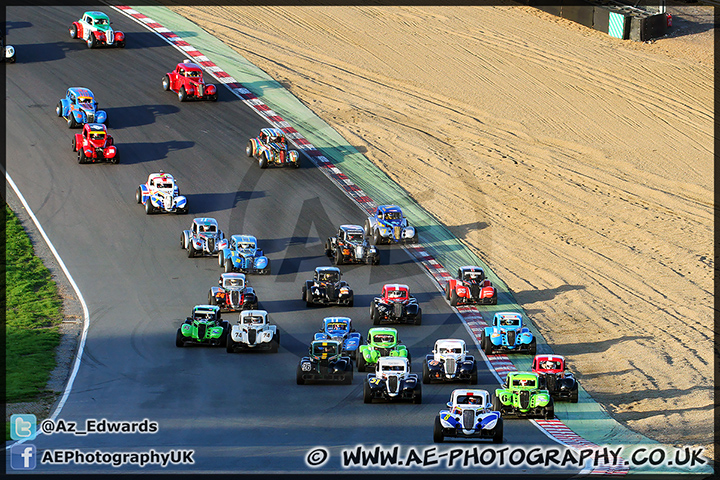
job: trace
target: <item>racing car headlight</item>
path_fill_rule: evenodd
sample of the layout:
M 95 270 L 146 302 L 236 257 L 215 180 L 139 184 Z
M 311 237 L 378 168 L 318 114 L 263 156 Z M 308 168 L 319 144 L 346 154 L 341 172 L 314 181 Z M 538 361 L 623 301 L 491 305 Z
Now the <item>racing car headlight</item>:
M 495 333 L 491 333 L 491 337 L 499 337 L 502 335 L 499 333 L 493 332 Z
M 340 289 L 340 293 L 344 295 L 347 294 L 349 294 L 349 289 L 347 287 L 343 287 Z

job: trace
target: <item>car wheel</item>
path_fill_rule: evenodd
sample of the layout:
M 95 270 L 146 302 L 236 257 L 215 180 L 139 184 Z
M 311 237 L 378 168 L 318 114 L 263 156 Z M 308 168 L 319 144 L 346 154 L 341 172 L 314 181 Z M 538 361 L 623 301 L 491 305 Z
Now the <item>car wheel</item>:
M 483 349 L 483 350 L 486 355 L 491 355 L 493 350 L 493 345 L 489 337 L 486 336 L 484 332 L 483 333 L 481 339 L 481 343 L 483 338 L 485 343 Z
M 216 94 L 212 94 L 214 95 L 211 95 L 209 99 L 211 100 L 209 101 L 216 102 L 218 99 L 218 95 Z
M 445 287 L 445 296 L 446 300 L 450 301 L 450 282 L 448 282 Z
M 364 224 L 364 231 L 366 236 L 370 236 L 371 235 L 370 224 L 369 220 L 366 220 Z
M 497 395 L 494 392 L 491 396 L 492 408 L 493 410 L 497 411 L 502 412 L 502 406 Z
M 117 45 L 118 48 L 125 48 L 125 41 L 120 41 L 122 42 L 118 42 Z
M 357 352 L 356 354 L 357 358 L 357 366 L 358 372 L 365 372 L 366 370 L 366 362 L 364 356 L 361 352 Z
M 551 397 L 549 404 L 545 407 L 544 412 L 544 418 L 547 420 L 553 419 L 555 417 L 554 412 L 554 402 L 552 398 Z
M 422 402 L 422 384 L 418 383 L 417 382 L 415 389 L 414 393 L 413 391 L 412 402 L 414 404 L 421 404 Z
M 70 112 L 67 122 L 68 124 L 68 128 L 72 129 L 76 127 L 77 125 L 77 123 L 72 112 Z
M 227 353 L 234 353 L 235 349 L 235 343 L 233 339 L 232 338 L 232 332 L 228 332 L 226 339 L 226 349 Z
M 115 156 L 110 159 L 110 162 L 114 164 L 118 164 L 119 162 L 119 154 L 116 150 Z
M 494 444 L 501 444 L 503 441 L 503 433 L 504 428 L 503 423 L 503 418 L 498 418 L 493 437 L 493 440 L 492 440 Z
M 379 233 L 379 230 L 376 229 L 373 234 L 372 241 L 373 245 L 379 245 L 381 242 L 381 237 Z
M 74 24 L 70 26 L 69 31 L 69 32 L 71 39 L 76 39 L 77 37 L 77 28 Z
M 187 96 L 184 86 L 181 86 L 178 92 L 178 98 L 180 102 L 184 102 L 186 100 Z
M 570 400 L 571 403 L 578 403 L 579 399 L 579 391 L 576 387 L 576 389 L 571 391 Z
M 458 302 L 458 297 L 456 289 L 453 289 L 450 294 L 450 305 L 454 307 L 457 306 Z
M 96 41 L 95 36 L 91 33 L 87 40 L 87 47 L 90 49 L 94 48 L 96 45 Z
M 150 199 L 148 197 L 148 199 L 145 204 L 145 211 L 147 215 L 153 214 L 154 208 Z
M 136 202 L 139 204 L 143 203 L 142 202 L 142 191 L 140 187 L 138 187 L 135 197 L 136 197 Z M 182 241 L 181 239 L 181 243 L 182 245 Z
M 335 258 L 334 258 L 336 266 L 337 265 L 341 265 L 343 262 L 343 256 L 340 248 L 337 248 L 335 252 Z
M 223 320 L 222 324 L 223 328 L 223 333 L 220 340 L 220 346 L 223 347 L 227 348 L 227 342 L 229 334 L 230 327 L 228 322 Z
M 82 148 L 78 150 L 78 162 L 79 164 L 83 164 L 86 163 L 86 157 L 83 149 Z
M 188 241 L 188 258 L 193 258 L 195 255 L 195 249 L 193 244 L 191 240 L 189 243 Z
M 208 304 L 211 305 L 217 305 L 217 299 L 213 294 L 212 296 L 212 292 L 209 292 L 208 297 Z
M 380 258 L 379 253 L 376 253 L 374 257 L 373 256 L 373 260 L 372 264 L 375 265 L 379 265 L 380 261 Z
M 368 382 L 366 381 L 363 386 L 363 402 L 367 404 L 373 403 L 372 402 L 372 393 Z
M 350 300 L 349 298 L 348 305 L 349 307 L 353 307 L 354 305 L 354 293 L 351 293 L 350 296 Z
M 165 75 L 162 80 L 162 86 L 163 90 L 168 91 L 170 88 L 170 80 L 168 75 Z
M 303 377 L 303 373 L 301 368 L 298 364 L 298 366 L 296 370 L 296 383 L 299 385 L 304 385 L 305 383 L 305 381 Z
M 77 151 L 76 140 L 75 135 L 73 135 L 72 142 L 72 148 L 73 152 L 75 152 Z
M 426 360 L 423 364 L 422 383 L 425 384 L 429 384 L 431 383 L 429 369 L 429 368 Z
M 309 308 L 313 306 L 312 296 L 312 292 L 308 289 L 306 289 L 305 294 L 305 295 L 306 306 Z
M 353 374 L 352 365 L 350 365 L 348 369 L 345 372 L 345 378 L 343 382 L 343 384 L 347 385 L 351 385 L 353 381 Z
M 63 113 L 62 104 L 63 103 L 59 102 L 56 107 L 56 113 L 58 117 L 62 117 L 62 111 Z
M 373 302 L 371 306 L 371 319 L 373 323 L 373 325 L 380 325 L 380 317 L 377 311 L 377 308 L 375 303 Z
M 531 341 L 529 348 L 529 354 L 533 356 L 537 355 L 536 354 L 537 348 L 536 339 L 534 336 L 533 339 Z
M 178 328 L 176 335 L 176 347 L 184 347 L 184 336 L 183 336 L 181 328 Z
M 253 157 L 255 154 L 252 141 L 249 141 L 246 147 L 246 155 L 249 157 Z
M 470 377 L 469 383 L 472 385 L 477 385 L 478 381 L 478 377 L 477 366 L 475 363 L 471 372 Z
M 258 161 L 260 169 L 264 169 L 268 167 L 269 161 L 267 153 L 263 153 L 260 157 Z
M 444 438 L 442 425 L 439 416 L 436 416 L 435 419 L 433 431 L 433 439 L 434 443 L 444 443 Z
M 218 265 L 221 267 L 223 267 L 225 263 L 225 261 L 224 252 L 221 250 L 218 255 Z
M 417 325 L 421 325 L 422 321 L 422 311 L 420 308 L 414 320 L 414 324 Z
M 225 273 L 228 273 L 233 271 L 233 266 L 232 261 L 230 258 L 226 258 L 224 264 L 224 269 Z

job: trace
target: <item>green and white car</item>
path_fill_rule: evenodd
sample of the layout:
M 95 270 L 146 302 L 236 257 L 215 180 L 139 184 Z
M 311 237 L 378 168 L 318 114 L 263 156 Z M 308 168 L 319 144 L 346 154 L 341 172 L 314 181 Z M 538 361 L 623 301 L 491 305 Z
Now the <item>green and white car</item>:
M 193 344 L 198 345 L 218 346 L 225 347 L 230 329 L 228 322 L 221 319 L 220 307 L 215 305 L 197 305 L 193 308 L 192 317 L 188 317 L 177 331 L 176 338 L 176 347 L 182 347 Z
M 552 397 L 548 390 L 540 389 L 539 375 L 531 372 L 512 372 L 507 375 L 506 380 L 502 388 L 496 389 L 492 403 L 504 416 L 541 417 L 547 419 L 554 418 L 554 405 Z
M 70 37 L 74 39 L 83 39 L 89 48 L 94 48 L 100 46 L 115 46 L 121 48 L 125 48 L 125 37 L 123 32 L 113 30 L 109 18 L 105 13 L 97 11 L 88 11 L 83 14 L 82 18 L 72 24 L 69 29 Z
M 357 359 L 358 372 L 370 371 L 374 371 L 379 358 L 387 356 L 407 358 L 410 362 L 411 357 L 407 347 L 399 342 L 396 328 L 382 327 L 377 327 L 369 329 L 367 337 L 367 344 L 359 346 L 358 350 Z

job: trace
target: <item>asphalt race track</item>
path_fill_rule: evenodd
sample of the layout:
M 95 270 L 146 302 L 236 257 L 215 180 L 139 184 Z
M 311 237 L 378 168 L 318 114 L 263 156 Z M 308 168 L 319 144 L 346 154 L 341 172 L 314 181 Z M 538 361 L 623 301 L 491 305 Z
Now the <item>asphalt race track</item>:
M 352 386 L 295 385 L 295 368 L 324 316 L 348 315 L 363 335 L 371 325 L 368 306 L 385 282 L 406 282 L 423 307 L 423 326 L 399 325 L 400 338 L 412 352 L 414 372 L 421 372 L 421 360 L 438 338 L 458 337 L 473 345 L 465 329 L 424 271 L 399 247 L 382 246 L 381 266 L 341 266 L 355 294 L 355 308 L 306 308 L 300 297 L 301 286 L 316 266 L 331 264 L 323 254 L 324 239 L 342 223 L 364 223 L 361 211 L 304 156 L 302 169 L 261 169 L 243 153 L 247 141 L 267 124 L 222 86 L 218 102 L 179 102 L 175 94 L 161 89 L 161 78 L 183 57 L 162 39 L 107 7 L 115 29 L 126 32 L 127 48 L 89 50 L 81 40 L 70 40 L 67 27 L 83 13 L 83 7 L 8 7 L 7 24 L 19 61 L 6 67 L 7 168 L 82 290 L 90 311 L 90 324 L 85 351 L 73 390 L 58 418 L 84 423 L 87 418 L 134 421 L 146 418 L 160 424 L 156 434 L 74 436 L 69 434 L 41 435 L 32 442 L 39 450 L 65 448 L 116 451 L 194 449 L 195 465 L 166 467 L 40 466 L 33 473 L 104 472 L 314 472 L 305 465 L 305 454 L 319 445 L 331 449 L 331 460 L 317 471 L 339 471 L 339 450 L 359 445 L 431 446 L 433 418 L 449 398 L 452 385 L 425 385 L 422 404 L 362 404 L 362 374 L 356 374 Z M 215 217 L 227 235 L 243 233 L 257 236 L 272 264 L 270 277 L 248 276 L 264 307 L 282 332 L 279 354 L 227 354 L 223 348 L 175 348 L 175 331 L 194 305 L 205 302 L 221 271 L 215 257 L 189 259 L 179 247 L 180 233 L 197 216 Z M 108 126 L 120 153 L 120 164 L 78 164 L 71 147 L 72 131 L 53 109 L 70 85 L 89 87 L 108 116 Z M 162 169 L 174 175 L 190 206 L 190 215 L 147 215 L 133 196 L 148 174 Z M 556 445 L 526 420 L 505 421 L 505 442 L 512 445 Z M 479 387 L 493 391 L 497 383 L 478 355 Z

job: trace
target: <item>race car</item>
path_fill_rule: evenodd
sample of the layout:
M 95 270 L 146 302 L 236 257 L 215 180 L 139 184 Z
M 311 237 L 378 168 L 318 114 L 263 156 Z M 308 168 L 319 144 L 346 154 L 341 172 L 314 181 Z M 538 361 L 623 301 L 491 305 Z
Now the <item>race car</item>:
M 187 214 L 189 210 L 188 202 L 185 196 L 179 195 L 179 189 L 173 176 L 160 170 L 160 172 L 150 174 L 145 184 L 139 186 L 136 192 L 136 202 L 145 206 L 146 214 L 151 214 L 157 212 L 175 212 L 179 214 Z
M 14 47 L 10 45 L 6 45 L 4 31 L 0 35 L 0 48 L 2 51 L 2 57 L 3 61 L 10 63 L 15 63 L 16 59 L 16 53 Z
M 191 258 L 196 256 L 215 255 L 219 253 L 218 245 L 224 237 L 224 233 L 219 228 L 217 222 L 214 218 L 204 217 L 194 218 L 190 230 L 184 230 L 181 235 L 181 248 L 188 250 L 188 257 Z
M 354 302 L 354 295 L 347 282 L 341 280 L 342 275 L 339 269 L 335 267 L 315 267 L 314 278 L 306 281 L 302 288 L 302 300 L 306 301 L 306 306 L 310 307 L 314 305 L 343 305 L 352 307 Z
M 237 323 L 232 325 L 228 334 L 226 342 L 226 349 L 228 353 L 233 353 L 238 350 L 242 351 L 255 350 L 266 350 L 272 353 L 277 353 L 279 348 L 280 340 L 280 333 L 275 325 L 271 325 L 268 320 L 268 313 L 264 310 L 245 310 L 240 313 L 239 318 Z
M 363 340 L 361 334 L 355 331 L 352 325 L 352 320 L 347 317 L 328 317 L 323 319 L 322 327 L 319 332 L 314 334 L 314 340 L 334 340 L 340 342 L 342 347 L 342 355 L 351 357 L 356 363 L 358 358 L 357 354 L 359 346 L 361 345 Z
M 218 283 L 220 286 L 211 288 L 208 294 L 208 303 L 211 305 L 218 305 L 222 311 L 231 311 L 254 310 L 258 309 L 258 299 L 253 288 L 248 285 L 244 274 L 240 273 L 221 273 Z
M 431 354 L 426 355 L 423 365 L 423 383 L 428 384 L 435 381 L 440 382 L 447 382 L 460 381 L 467 382 L 473 385 L 477 384 L 477 368 L 475 360 L 473 356 L 467 353 L 466 345 L 464 341 L 460 339 L 438 339 L 435 344 Z
M 421 325 L 422 319 L 422 309 L 418 304 L 416 299 L 410 295 L 408 286 L 403 284 L 387 284 L 383 286 L 380 297 L 375 297 L 372 302 L 370 308 L 370 317 L 374 325 L 379 325 L 383 322 L 398 323 L 411 323 L 417 325 Z
M 540 381 L 539 386 L 549 391 L 554 400 L 565 400 L 573 403 L 577 403 L 579 399 L 579 388 L 578 383 L 573 374 L 566 370 L 566 362 L 563 356 L 548 354 L 543 354 L 534 356 L 532 364 L 532 372 L 537 373 Z
M 422 404 L 422 385 L 417 375 L 410 373 L 410 364 L 407 358 L 399 357 L 381 357 L 378 362 L 374 373 L 368 374 L 363 385 L 363 403 L 371 403 L 375 400 L 396 401 L 409 401 L 415 404 Z
M 398 333 L 396 329 L 387 327 L 371 328 L 368 332 L 366 344 L 358 346 L 357 363 L 358 372 L 371 371 L 374 369 L 380 358 L 386 356 L 407 358 L 410 362 L 411 356 L 405 345 L 401 344 L 398 338 Z
M 536 340 L 528 328 L 523 326 L 522 315 L 518 313 L 510 312 L 501 312 L 494 315 L 491 326 L 485 327 L 481 333 L 481 347 L 487 356 L 491 354 L 496 350 L 506 352 L 519 352 L 528 353 L 532 355 L 536 355 Z
M 282 130 L 275 128 L 263 128 L 257 137 L 250 139 L 246 147 L 246 156 L 253 158 L 257 158 L 260 169 L 266 168 L 271 165 L 276 166 L 292 166 L 296 168 L 300 167 L 299 155 L 297 151 L 288 149 L 286 137 Z
M 379 205 L 374 214 L 368 217 L 364 226 L 365 234 L 372 238 L 373 244 L 388 243 L 418 243 L 418 232 L 414 227 L 410 226 L 407 220 L 404 216 L 400 207 L 393 205 Z
M 83 126 L 82 132 L 73 135 L 72 144 L 73 151 L 77 152 L 78 164 L 101 162 L 99 161 L 105 161 L 116 164 L 119 163 L 119 155 L 112 136 L 108 133 L 105 125 L 94 123 L 88 123 Z
M 483 267 L 473 266 L 463 266 L 458 269 L 457 278 L 451 278 L 447 284 L 445 289 L 446 299 L 450 301 L 450 306 L 456 306 L 460 304 L 486 304 L 497 305 L 497 300 L 498 292 L 492 285 L 491 281 L 486 278 Z
M 226 347 L 227 335 L 230 329 L 228 322 L 222 320 L 220 310 L 218 306 L 208 305 L 198 305 L 193 308 L 191 317 L 188 317 L 177 331 L 176 338 L 176 347 L 183 347 L 189 344 L 217 346 Z
M 552 397 L 548 391 L 540 388 L 538 374 L 529 372 L 509 372 L 502 388 L 496 388 L 492 403 L 500 411 L 503 416 L 534 417 L 541 417 L 545 419 L 554 419 L 554 403 Z
M 105 111 L 101 110 L 97 110 L 97 103 L 92 92 L 88 89 L 83 87 L 72 87 L 67 90 L 65 98 L 61 99 L 56 108 L 56 113 L 58 117 L 66 118 L 69 128 L 73 128 L 86 123 L 95 123 L 104 124 L 107 120 L 107 115 Z
M 270 273 L 269 259 L 263 253 L 263 251 L 257 248 L 257 241 L 256 237 L 248 235 L 233 235 L 228 239 L 222 240 L 219 244 L 218 265 L 224 268 L 224 272 L 232 272 L 237 271 L 245 273 L 256 273 L 267 275 Z
M 378 265 L 380 258 L 379 253 L 375 247 L 369 244 L 365 237 L 363 229 L 358 225 L 341 225 L 336 235 L 328 238 L 325 245 L 325 251 L 326 255 L 333 260 L 336 265 L 355 263 L 360 263 Z
M 451 401 L 447 403 L 448 410 L 441 410 L 435 419 L 433 434 L 434 443 L 442 443 L 446 437 L 476 439 L 490 439 L 494 443 L 503 443 L 503 420 L 499 411 L 493 410 L 494 406 L 490 401 L 488 392 L 480 389 L 455 389 L 451 394 Z
M 353 368 L 351 358 L 342 354 L 342 346 L 340 342 L 333 340 L 315 340 L 311 342 L 308 355 L 303 357 L 300 361 L 296 371 L 296 384 L 302 385 L 309 381 L 316 382 L 336 382 L 344 384 L 352 384 L 353 378 Z
M 193 99 L 217 101 L 218 95 L 217 87 L 213 84 L 205 84 L 203 80 L 203 75 L 202 68 L 188 59 L 186 59 L 182 62 L 177 64 L 174 70 L 164 75 L 162 81 L 162 88 L 166 91 L 172 91 L 177 93 L 179 101 L 183 102 L 189 99 Z
M 110 20 L 105 13 L 97 11 L 88 11 L 83 14 L 82 18 L 77 21 L 73 22 L 69 29 L 70 37 L 73 39 L 79 38 L 85 40 L 88 48 L 94 48 L 100 46 L 115 46 L 121 48 L 125 48 L 125 36 L 123 32 L 119 31 L 113 31 Z

